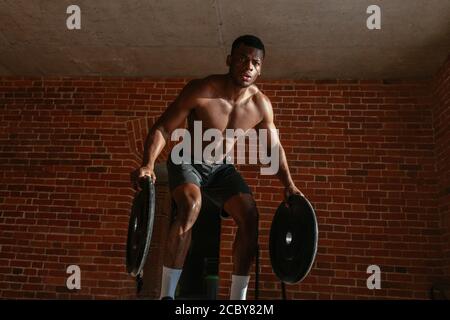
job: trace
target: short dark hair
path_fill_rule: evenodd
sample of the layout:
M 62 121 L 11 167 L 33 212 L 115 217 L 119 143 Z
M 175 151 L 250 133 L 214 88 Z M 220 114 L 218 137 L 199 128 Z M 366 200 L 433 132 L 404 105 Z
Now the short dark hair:
M 265 56 L 265 48 L 263 43 L 258 37 L 251 35 L 244 35 L 235 39 L 232 45 L 231 54 L 233 54 L 233 51 L 238 48 L 241 43 L 247 46 L 262 50 L 263 52 L 263 56 Z

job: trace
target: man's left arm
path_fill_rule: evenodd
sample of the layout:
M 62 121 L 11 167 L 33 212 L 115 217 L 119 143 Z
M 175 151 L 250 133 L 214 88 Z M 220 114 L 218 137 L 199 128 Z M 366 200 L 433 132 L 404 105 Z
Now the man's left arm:
M 291 176 L 288 164 L 286 155 L 284 149 L 281 144 L 277 130 L 277 129 L 274 123 L 274 118 L 272 106 L 270 101 L 265 95 L 262 101 L 262 106 L 263 117 L 262 121 L 258 124 L 257 129 L 267 129 L 268 133 L 267 146 L 268 150 L 279 150 L 279 168 L 276 174 L 280 181 L 284 187 L 284 192 L 285 200 L 287 201 L 289 196 L 295 194 L 303 196 L 303 194 L 296 186 Z

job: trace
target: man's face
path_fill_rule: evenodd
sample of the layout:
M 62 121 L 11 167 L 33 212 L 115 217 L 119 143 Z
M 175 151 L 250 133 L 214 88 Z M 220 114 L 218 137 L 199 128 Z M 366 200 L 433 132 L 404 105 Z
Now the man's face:
M 255 82 L 257 78 L 260 74 L 263 60 L 263 51 L 259 49 L 247 46 L 241 43 L 238 48 L 235 49 L 232 54 L 227 57 L 227 65 L 229 66 L 230 74 L 235 84 L 241 87 L 247 87 L 251 85 Z

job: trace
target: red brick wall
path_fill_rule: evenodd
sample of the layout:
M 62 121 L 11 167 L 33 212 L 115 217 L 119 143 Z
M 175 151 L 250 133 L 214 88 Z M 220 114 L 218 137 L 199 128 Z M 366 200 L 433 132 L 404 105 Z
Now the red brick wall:
M 163 110 L 185 83 L 185 79 L 162 80 L 109 78 L 0 79 L 0 179 L 0 298 L 131 298 L 135 296 L 134 282 L 125 272 L 125 245 L 129 212 L 133 192 L 129 185 L 129 172 L 140 163 L 139 156 L 147 129 L 147 119 L 151 123 Z M 287 287 L 289 298 L 427 298 L 431 282 L 442 275 L 440 220 L 438 209 L 438 178 L 435 172 L 431 82 L 335 81 L 286 81 L 261 82 L 261 87 L 273 102 L 275 117 L 295 180 L 314 205 L 319 219 L 320 239 L 316 265 L 302 284 Z M 256 168 L 242 167 L 243 173 L 254 190 L 261 215 L 261 298 L 280 297 L 280 287 L 271 270 L 268 258 L 268 232 L 273 213 L 281 198 L 281 186 L 276 180 L 258 176 Z M 222 227 L 220 298 L 227 298 L 231 273 L 231 240 L 235 230 L 231 221 Z M 80 265 L 82 273 L 81 291 L 73 292 L 66 289 L 66 267 L 72 264 Z M 371 291 L 366 288 L 366 267 L 371 264 L 379 265 L 382 272 L 382 289 Z M 253 295 L 253 281 L 248 296 Z
M 438 211 L 441 213 L 443 238 L 443 250 L 445 265 L 445 273 L 450 282 L 450 191 L 450 103 L 450 56 L 447 61 L 435 79 L 434 95 L 435 99 L 433 111 L 433 125 L 435 132 L 435 147 L 437 160 L 436 164 L 438 175 Z
M 60 299 L 85 298 L 122 298 L 135 297 L 135 282 L 125 271 L 125 247 L 129 215 L 133 193 L 129 181 L 129 172 L 141 163 L 138 156 L 142 151 L 142 141 L 147 131 L 147 117 L 151 121 L 165 109 L 166 104 L 184 84 L 185 80 L 153 81 L 138 79 L 105 79 L 97 78 L 75 79 L 22 79 L 0 78 L 0 158 L 0 178 L 2 182 L 0 186 L 0 298 L 56 298 Z M 66 289 L 66 268 L 73 263 L 81 267 L 81 290 L 73 292 Z

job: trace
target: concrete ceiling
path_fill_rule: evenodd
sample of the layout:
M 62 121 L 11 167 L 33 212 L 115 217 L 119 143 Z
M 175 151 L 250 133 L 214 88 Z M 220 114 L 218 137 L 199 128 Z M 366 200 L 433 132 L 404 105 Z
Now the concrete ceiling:
M 433 76 L 450 52 L 450 1 L 444 0 L 277 0 L 60 0 L 0 0 L 0 75 L 47 76 L 92 76 L 202 77 L 212 73 L 223 73 L 227 71 L 225 60 L 234 39 L 240 35 L 250 33 L 259 36 L 265 42 L 267 53 L 263 68 L 263 78 L 324 79 L 356 79 L 421 78 Z M 66 26 L 67 6 L 75 4 L 81 8 L 81 30 L 68 30 Z M 381 6 L 381 30 L 370 30 L 366 27 L 367 7 L 373 4 Z

